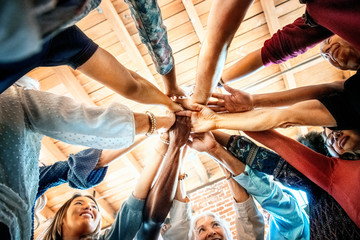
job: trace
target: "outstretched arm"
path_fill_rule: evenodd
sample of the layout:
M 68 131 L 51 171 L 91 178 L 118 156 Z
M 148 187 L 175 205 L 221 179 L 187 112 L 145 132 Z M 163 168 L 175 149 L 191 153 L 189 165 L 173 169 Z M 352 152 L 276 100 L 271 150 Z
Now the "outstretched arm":
M 99 47 L 90 59 L 77 69 L 92 78 L 100 82 L 126 98 L 136 101 L 140 103 L 148 104 L 161 105 L 166 107 L 172 111 L 178 111 L 182 109 L 179 105 L 175 103 L 155 86 L 138 74 L 126 68 L 121 64 L 109 53 L 105 50 Z
M 235 33 L 243 19 L 248 9 L 254 0 L 245 0 L 241 1 L 237 0 L 231 0 L 225 1 L 219 0 L 215 0 L 212 4 L 207 24 L 208 30 L 206 37 L 200 52 L 197 70 L 197 76 L 195 89 L 192 98 L 192 102 L 206 104 L 213 90 L 220 78 L 223 70 L 228 48 L 233 38 Z
M 212 96 L 218 100 L 209 101 L 210 108 L 216 111 L 241 112 L 251 110 L 255 108 L 288 106 L 299 102 L 314 99 L 318 99 L 323 96 L 342 91 L 344 88 L 344 81 L 336 81 L 336 82 L 300 87 L 284 91 L 261 94 L 254 94 L 252 95 L 240 90 L 232 88 L 224 84 L 224 87 L 230 94 L 213 93 Z
M 310 100 L 295 104 L 288 108 L 279 109 L 275 108 L 260 109 L 239 113 L 233 113 L 217 114 L 207 107 L 200 105 L 193 105 L 194 111 L 182 111 L 176 114 L 191 117 L 192 131 L 197 132 L 204 132 L 217 129 L 223 129 L 249 131 L 261 131 L 280 127 L 284 128 L 292 126 L 322 126 L 333 127 L 337 125 L 335 119 L 323 104 L 317 100 Z
M 181 117 L 176 120 L 176 122 L 169 132 L 170 136 L 170 144 L 162 167 L 159 176 L 150 192 L 149 191 L 144 210 L 144 221 L 137 235 L 137 239 L 157 239 L 158 235 L 159 235 L 161 226 L 165 219 L 171 207 L 172 202 L 174 198 L 177 184 L 180 166 L 180 150 L 187 140 L 189 135 L 189 129 L 187 126 L 187 118 Z

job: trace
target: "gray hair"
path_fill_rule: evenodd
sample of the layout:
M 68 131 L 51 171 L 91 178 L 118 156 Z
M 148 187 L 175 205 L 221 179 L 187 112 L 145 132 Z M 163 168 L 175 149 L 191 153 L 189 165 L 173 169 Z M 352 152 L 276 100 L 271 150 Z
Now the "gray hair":
M 214 220 L 220 223 L 220 225 L 223 229 L 225 234 L 226 240 L 233 240 L 233 237 L 231 233 L 229 223 L 219 217 L 216 213 L 207 211 L 199 214 L 192 217 L 188 237 L 189 240 L 195 240 L 196 238 L 196 225 L 199 220 L 203 218 L 211 217 L 215 219 Z

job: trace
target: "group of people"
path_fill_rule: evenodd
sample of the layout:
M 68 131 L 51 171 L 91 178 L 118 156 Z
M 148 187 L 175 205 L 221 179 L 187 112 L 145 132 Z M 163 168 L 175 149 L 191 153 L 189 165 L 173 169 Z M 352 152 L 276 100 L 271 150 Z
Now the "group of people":
M 151 135 L 159 133 L 160 137 L 153 150 L 153 156 L 144 169 L 133 192 L 122 205 L 112 226 L 101 233 L 101 213 L 95 198 L 87 195 L 75 195 L 58 210 L 49 228 L 41 235 L 42 239 L 204 239 L 233 239 L 228 225 L 214 213 L 207 212 L 191 217 L 191 202 L 184 188 L 185 173 L 181 170 L 187 147 L 209 154 L 220 166 L 232 191 L 236 216 L 236 230 L 238 239 L 264 239 L 264 220 L 254 203 L 254 199 L 271 214 L 268 239 L 360 239 L 360 208 L 356 201 L 360 196 L 360 189 L 355 186 L 360 177 L 360 131 L 357 125 L 360 119 L 360 100 L 357 92 L 360 82 L 358 71 L 347 80 L 293 89 L 281 92 L 251 95 L 226 84 L 265 66 L 281 63 L 320 43 L 321 54 L 334 66 L 342 70 L 359 71 L 360 65 L 360 29 L 360 3 L 355 0 L 300 0 L 306 7 L 305 14 L 273 35 L 261 48 L 251 53 L 224 71 L 224 64 L 230 43 L 253 0 L 213 0 L 208 20 L 208 31 L 200 52 L 194 94 L 188 97 L 176 82 L 175 64 L 157 1 L 127 0 L 142 41 L 146 45 L 158 71 L 163 77 L 165 89 L 164 93 L 142 77 L 119 63 L 112 55 L 92 41 L 74 24 L 99 5 L 102 0 L 53 1 L 6 0 L 0 2 L 0 189 L 0 230 L 2 239 L 33 239 L 34 229 L 35 202 L 50 188 L 66 182 L 73 188 L 85 189 L 98 184 L 105 178 L 108 164 Z M 142 103 L 165 106 L 171 113 L 157 117 L 152 112 L 135 113 L 125 106 L 115 102 L 106 108 L 85 105 L 66 97 L 32 89 L 35 84 L 29 84 L 32 80 L 22 77 L 35 67 L 67 65 L 82 72 L 127 98 Z M 84 145 L 91 148 L 70 156 L 68 160 L 44 167 L 38 167 L 41 139 L 44 135 L 72 144 Z M 308 125 L 325 127 L 322 133 L 311 133 L 296 141 L 278 133 L 273 128 Z M 280 188 L 274 181 L 289 187 L 306 191 L 309 202 L 309 211 L 305 212 L 290 193 Z M 216 129 L 238 129 L 270 149 L 260 147 L 245 136 L 231 136 Z M 217 85 L 222 85 L 229 94 L 212 93 Z M 170 212 L 169 224 L 164 223 Z

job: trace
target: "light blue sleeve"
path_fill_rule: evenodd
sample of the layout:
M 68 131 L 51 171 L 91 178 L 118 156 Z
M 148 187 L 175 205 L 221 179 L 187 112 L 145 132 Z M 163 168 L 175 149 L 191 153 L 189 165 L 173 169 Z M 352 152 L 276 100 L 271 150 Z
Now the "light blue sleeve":
M 309 222 L 308 217 L 298 204 L 296 200 L 291 196 L 283 192 L 279 186 L 275 183 L 265 174 L 251 169 L 247 166 L 245 170 L 247 175 L 243 173 L 233 178 L 249 192 L 263 208 L 271 214 L 271 226 L 269 235 L 271 239 L 309 239 Z
M 145 200 L 138 199 L 131 195 L 122 205 L 118 213 L 115 221 L 109 229 L 101 236 L 100 235 L 100 240 L 133 240 L 142 223 L 143 217 L 143 209 L 145 204 Z
M 74 101 L 73 99 L 65 96 L 56 95 L 51 93 L 34 90 L 25 90 L 21 88 L 17 88 L 22 101 L 22 105 L 27 117 L 27 122 L 34 131 L 39 133 L 67 143 L 101 149 L 119 149 L 127 147 L 133 143 L 135 135 L 135 124 L 133 112 L 127 107 L 121 104 L 115 102 L 106 107 L 91 106 Z

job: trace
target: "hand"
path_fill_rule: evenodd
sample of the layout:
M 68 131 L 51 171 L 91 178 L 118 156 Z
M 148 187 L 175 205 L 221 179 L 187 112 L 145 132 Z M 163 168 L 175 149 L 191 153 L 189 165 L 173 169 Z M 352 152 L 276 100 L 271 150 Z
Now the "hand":
M 164 116 L 156 116 L 155 119 L 156 117 L 157 126 L 156 130 L 161 133 L 162 132 L 166 132 L 171 128 L 175 121 L 175 115 L 173 112 L 167 111 L 165 112 L 168 113 Z
M 209 153 L 216 148 L 217 144 L 218 144 L 211 132 L 207 132 L 205 133 L 194 133 L 190 134 L 190 138 L 191 136 L 192 140 L 189 139 L 187 143 L 188 146 L 198 151 L 199 152 L 205 152 Z
M 173 112 L 177 112 L 183 110 L 183 107 L 179 104 L 175 102 L 172 102 L 170 106 L 168 106 L 168 109 Z
M 205 132 L 216 129 L 216 125 L 215 122 L 217 114 L 215 112 L 208 108 L 202 105 L 198 104 L 193 104 L 192 107 L 195 111 L 190 110 L 177 112 L 176 115 L 180 116 L 184 116 L 191 117 L 191 131 L 194 132 Z
M 252 110 L 254 107 L 252 98 L 251 94 L 249 94 L 243 91 L 235 89 L 232 88 L 227 85 L 224 85 L 225 90 L 229 92 L 231 94 L 212 93 L 212 97 L 219 99 L 214 101 L 209 101 L 208 105 L 214 105 L 216 106 L 210 107 L 214 112 L 227 111 L 233 113 L 238 112 L 242 112 Z
M 191 118 L 178 116 L 174 124 L 171 128 L 169 132 L 170 144 L 175 144 L 178 146 L 184 146 L 187 141 L 189 137 L 190 133 L 190 119 Z

